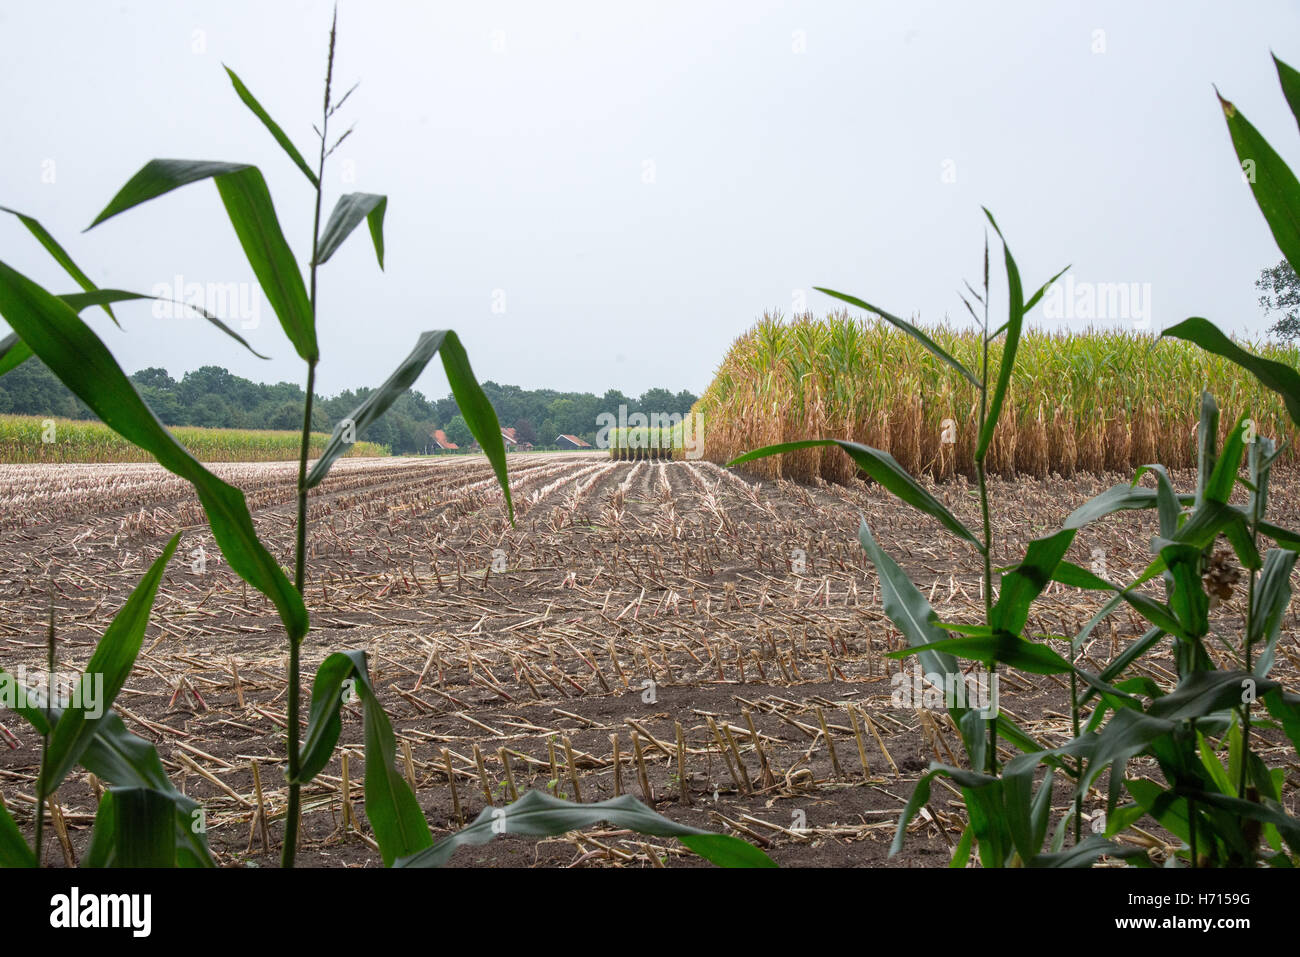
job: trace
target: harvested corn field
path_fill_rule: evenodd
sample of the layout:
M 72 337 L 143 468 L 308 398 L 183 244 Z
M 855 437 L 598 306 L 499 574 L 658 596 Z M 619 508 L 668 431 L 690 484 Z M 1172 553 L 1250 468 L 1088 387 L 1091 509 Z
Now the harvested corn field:
M 961 746 L 942 707 L 906 700 L 912 665 L 883 657 L 905 643 L 881 611 L 878 578 L 854 537 L 858 510 L 945 620 L 977 621 L 982 609 L 978 558 L 953 551 L 936 525 L 861 482 L 808 486 L 733 472 L 700 462 L 613 462 L 599 453 L 510 456 L 517 525 L 508 526 L 493 471 L 483 458 L 344 460 L 310 499 L 306 600 L 313 624 L 302 654 L 313 674 L 327 650 L 366 649 L 373 683 L 398 735 L 398 761 L 437 837 L 531 787 L 585 803 L 627 792 L 677 821 L 743 837 L 784 865 L 945 866 L 967 820 L 960 793 L 940 781 L 899 856 L 886 857 L 899 812 L 930 760 L 952 761 Z M 224 566 L 189 485 L 154 466 L 0 466 L 0 644 L 7 667 L 39 668 L 51 602 L 62 668 L 83 667 L 103 627 L 176 528 L 185 529 L 178 557 L 168 566 L 136 668 L 114 705 L 130 730 L 156 744 L 170 778 L 202 806 L 218 863 L 275 866 L 283 831 L 286 651 L 275 609 Z M 345 704 L 340 747 L 303 793 L 303 864 L 379 866 L 365 809 L 361 708 Z M 701 863 L 679 843 L 607 827 L 539 841 L 510 836 L 456 854 L 457 865 L 674 867 Z M 995 483 L 994 548 L 999 564 L 1121 475 Z M 258 533 L 282 564 L 292 560 L 295 465 L 217 465 L 218 475 L 246 489 Z M 1064 680 L 1010 670 L 1003 673 L 1002 708 L 1049 746 L 1072 738 Z M 1114 579 L 1130 580 L 1146 563 L 1154 514 L 1129 511 L 1081 531 L 1069 554 L 1086 565 L 1100 554 Z M 30 830 L 41 739 L 10 714 L 0 732 L 0 795 L 22 829 Z M 100 785 L 79 769 L 57 791 L 49 864 L 73 863 L 85 854 Z M 1074 635 L 1100 601 L 1054 583 L 1036 606 L 1030 631 Z M 1098 671 L 1146 629 L 1132 614 L 1118 614 L 1097 630 L 1082 660 Z M 1256 729 L 1260 756 L 1286 773 L 1285 802 L 1296 806 L 1296 769 L 1273 731 Z M 1300 518 L 1300 481 L 1277 476 L 1271 502 L 1280 523 Z M 960 518 L 973 522 L 978 506 L 961 477 L 932 488 Z M 1287 613 L 1274 676 L 1295 683 L 1297 621 Z M 1181 843 L 1157 828 L 1126 834 L 1159 863 Z M 1135 671 L 1167 688 L 1174 684 L 1173 663 L 1158 655 L 1140 661 Z M 1084 813 L 1100 821 L 1105 783 L 1088 794 Z M 1240 616 L 1245 599 L 1239 588 L 1214 615 Z M 1068 787 L 1053 798 L 1053 825 L 1069 812 Z M 1129 776 L 1150 771 L 1136 758 Z
M 718 464 L 763 445 L 817 438 L 845 438 L 890 452 L 908 471 L 942 478 L 957 474 L 972 475 L 979 402 L 977 389 L 896 327 L 835 312 L 823 320 L 804 313 L 787 322 L 768 314 L 735 342 L 696 407 L 708 420 L 707 457 Z M 1172 468 L 1195 468 L 1197 411 L 1201 390 L 1212 388 L 1223 409 L 1222 435 L 1244 414 L 1253 415 L 1259 435 L 1288 438 L 1293 430 L 1280 398 L 1239 366 L 1183 341 L 1109 330 L 1063 335 L 1027 329 L 1020 341 L 1007 401 L 989 450 L 987 466 L 991 474 L 1039 476 L 1129 470 L 1156 461 Z M 815 477 L 843 482 L 853 467 L 839 450 L 815 448 L 752 464 L 756 474 L 807 481 Z M 980 367 L 980 334 L 940 327 L 925 330 L 941 347 L 972 370 Z M 1300 349 L 1266 344 L 1256 351 L 1293 367 L 1300 363 Z M 994 343 L 989 359 L 995 369 L 999 364 L 1001 343 Z M 1296 462 L 1294 445 L 1282 460 Z

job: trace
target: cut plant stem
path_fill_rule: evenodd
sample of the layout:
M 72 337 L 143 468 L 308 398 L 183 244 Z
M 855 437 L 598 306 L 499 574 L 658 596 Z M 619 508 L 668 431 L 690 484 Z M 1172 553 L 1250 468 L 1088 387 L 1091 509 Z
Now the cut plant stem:
M 566 764 L 575 802 L 581 803 L 583 799 L 581 794 L 575 760 L 570 740 L 567 736 L 562 739 L 562 743 L 566 757 Z
M 453 812 L 458 823 L 463 824 L 464 818 L 459 799 L 454 770 L 451 759 L 450 752 L 444 747 L 441 752 L 448 780 L 452 800 Z
M 690 791 L 685 760 L 686 753 L 683 730 L 679 722 L 675 722 L 675 732 L 681 804 L 690 806 Z

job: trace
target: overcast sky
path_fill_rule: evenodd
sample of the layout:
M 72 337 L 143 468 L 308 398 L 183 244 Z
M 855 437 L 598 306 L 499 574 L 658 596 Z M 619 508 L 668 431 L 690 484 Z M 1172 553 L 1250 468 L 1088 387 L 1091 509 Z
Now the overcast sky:
M 1153 329 L 1199 314 L 1253 337 L 1265 329 L 1253 280 L 1281 256 L 1242 179 L 1211 84 L 1217 84 L 1295 166 L 1300 140 L 1277 83 L 1268 51 L 1300 66 L 1300 6 L 1292 2 L 947 2 L 433 3 L 341 2 L 336 81 L 362 84 L 334 121 L 358 124 L 326 170 L 327 209 L 343 191 L 387 193 L 387 271 L 380 273 L 363 227 L 321 271 L 319 391 L 379 384 L 424 329 L 451 327 L 462 333 L 479 379 L 569 390 L 704 389 L 730 343 L 766 310 L 829 309 L 812 285 L 840 288 L 922 321 L 961 320 L 960 280 L 977 278 L 986 205 L 996 214 L 1026 277 L 1035 286 L 1068 262 L 1077 283 L 1136 283 L 1148 290 Z M 65 2 L 0 6 L 0 70 L 5 102 L 0 202 L 41 219 L 98 284 L 149 292 L 162 283 L 251 283 L 252 275 L 210 181 L 188 186 L 81 234 L 123 183 L 153 157 L 253 162 L 266 174 L 287 239 L 304 260 L 310 247 L 312 188 L 235 96 L 221 64 L 231 65 L 304 153 L 313 157 L 331 5 L 327 2 Z M 199 320 L 158 318 L 146 303 L 120 307 L 125 332 L 86 314 L 128 371 L 163 365 L 174 375 L 211 363 L 259 381 L 304 381 L 302 366 L 265 302 L 247 338 L 273 360 L 261 362 Z M 17 222 L 0 222 L 2 259 L 59 293 L 72 287 Z M 416 386 L 432 396 L 448 391 L 440 368 L 431 368 Z M 1143 320 L 1142 296 L 1130 315 L 1093 323 L 1123 325 Z

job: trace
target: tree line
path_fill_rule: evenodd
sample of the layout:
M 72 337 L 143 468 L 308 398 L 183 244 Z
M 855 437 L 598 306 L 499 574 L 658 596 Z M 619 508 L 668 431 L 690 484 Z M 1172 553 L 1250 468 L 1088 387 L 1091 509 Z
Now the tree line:
M 129 377 L 163 424 L 225 428 L 301 430 L 305 394 L 300 385 L 284 382 L 273 384 L 255 383 L 217 366 L 205 366 L 174 379 L 164 368 L 145 368 Z M 630 412 L 687 414 L 698 396 L 656 387 L 635 398 L 612 389 L 601 395 L 544 389 L 534 390 L 487 381 L 481 384 L 503 427 L 514 427 L 519 440 L 543 448 L 554 446 L 557 435 L 572 434 L 594 444 L 599 414 L 607 412 L 617 415 L 621 404 Z M 432 431 L 442 428 L 452 442 L 465 446 L 473 440 L 452 395 L 432 400 L 414 388 L 401 396 L 384 416 L 357 435 L 358 439 L 388 445 L 395 454 L 423 453 L 433 447 Z M 0 414 L 23 414 L 75 419 L 93 419 L 95 414 L 34 357 L 0 378 Z M 368 396 L 372 389 L 364 388 L 314 398 L 313 430 L 328 432 Z

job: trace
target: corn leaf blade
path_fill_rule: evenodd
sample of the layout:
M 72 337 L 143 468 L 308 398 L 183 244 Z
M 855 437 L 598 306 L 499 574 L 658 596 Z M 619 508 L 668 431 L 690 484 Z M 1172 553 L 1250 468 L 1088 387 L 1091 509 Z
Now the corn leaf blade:
M 291 641 L 299 642 L 309 627 L 304 603 L 277 563 L 257 538 L 243 493 L 211 474 L 181 446 L 147 406 L 105 346 L 68 305 L 0 261 L 0 313 L 41 360 L 113 430 L 155 456 L 159 464 L 193 484 L 211 524 L 214 537 L 233 570 L 272 600 L 281 616 Z
M 505 447 L 496 413 L 475 377 L 464 349 L 454 330 L 423 332 L 412 351 L 386 381 L 336 426 L 329 442 L 307 477 L 307 487 L 314 487 L 324 479 L 335 460 L 347 451 L 349 433 L 354 440 L 368 425 L 380 417 L 418 377 L 435 354 L 440 354 L 447 377 L 460 412 L 491 464 L 504 496 L 508 514 L 513 522 L 513 507 L 507 474 Z
M 1220 95 L 1219 99 L 1236 153 L 1246 173 L 1247 182 L 1279 248 L 1293 268 L 1300 267 L 1300 182 L 1285 162 L 1260 133 L 1232 103 Z
M 141 579 L 107 628 L 87 664 L 72 705 L 64 709 L 51 735 L 44 760 L 41 786 L 44 794 L 54 793 L 96 734 L 99 720 L 112 704 L 135 664 L 163 574 L 176 549 L 181 535 L 177 532 Z M 89 717 L 88 710 L 100 711 L 100 718 Z
M 1008 319 L 1005 325 L 1005 338 L 999 370 L 994 389 L 979 437 L 975 456 L 976 462 L 982 462 L 990 445 L 1005 399 L 1014 365 L 1022 330 L 1025 307 L 1022 284 L 1018 267 L 1000 230 L 991 213 L 985 208 L 986 216 L 1002 241 L 1008 284 Z
M 303 359 L 312 363 L 319 358 L 313 309 L 299 267 L 284 237 L 264 178 L 256 167 L 243 164 L 203 161 L 154 159 L 130 179 L 88 228 L 92 228 L 126 210 L 185 185 L 208 178 L 214 180 L 232 225 L 256 277 L 290 341 Z
M 29 868 L 37 866 L 34 852 L 27 844 L 13 819 L 4 807 L 0 805 L 0 867 L 9 868 Z
M 0 211 L 9 213 L 18 219 L 84 291 L 93 292 L 98 288 L 72 259 L 66 251 L 42 225 L 35 219 L 8 207 L 0 206 Z M 118 322 L 107 302 L 101 306 L 114 323 Z
M 387 196 L 367 193 L 349 193 L 340 197 L 321 236 L 317 256 L 317 264 L 324 264 L 363 219 L 367 219 L 380 268 L 383 269 L 384 259 L 383 221 L 386 212 Z
M 310 168 L 302 155 L 281 128 L 269 115 L 233 70 L 226 66 L 225 67 L 237 94 L 241 100 L 262 123 L 294 163 L 304 174 L 314 187 L 319 187 L 318 177 Z
M 523 836 L 557 836 L 604 822 L 650 836 L 675 837 L 700 856 L 723 867 L 776 867 L 775 863 L 761 851 L 744 841 L 725 835 L 714 834 L 677 823 L 656 813 L 629 795 L 587 804 L 571 803 L 532 789 L 504 808 L 485 808 L 471 824 L 439 841 L 424 852 L 398 861 L 396 866 L 422 868 L 443 866 L 460 847 L 483 845 L 500 834 Z
M 909 505 L 935 518 L 952 533 L 983 551 L 981 543 L 946 507 L 920 485 L 889 453 L 864 445 L 837 439 L 815 439 L 771 445 L 742 454 L 729 462 L 728 468 L 760 458 L 813 447 L 835 445 L 845 451 L 861 469 L 884 488 Z

